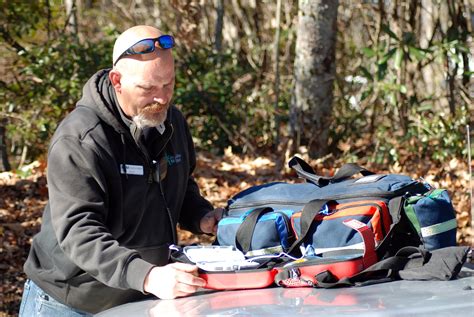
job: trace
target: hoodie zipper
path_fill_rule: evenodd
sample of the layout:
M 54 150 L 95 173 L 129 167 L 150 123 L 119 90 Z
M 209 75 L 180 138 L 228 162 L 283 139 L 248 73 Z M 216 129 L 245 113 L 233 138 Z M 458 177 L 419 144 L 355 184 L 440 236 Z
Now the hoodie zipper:
M 146 165 L 148 168 L 147 184 L 152 184 L 154 180 L 153 175 L 156 167 L 157 177 L 156 183 L 157 182 L 159 186 L 161 197 L 162 197 L 169 220 L 173 238 L 173 243 L 176 244 L 177 242 L 177 234 L 176 230 L 170 209 L 169 209 L 162 184 L 160 180 L 159 167 L 159 162 L 157 162 L 158 166 L 154 166 L 146 148 L 141 146 L 141 142 L 137 142 L 132 134 L 133 144 L 141 155 L 144 160 Z M 172 136 L 174 131 L 173 125 L 170 123 L 169 127 L 171 130 L 169 137 L 165 141 L 161 150 L 158 152 L 157 157 L 159 157 L 166 147 Z
M 159 167 L 159 162 L 158 160 L 157 164 L 154 164 L 156 169 L 157 181 L 159 185 L 161 195 L 164 202 L 170 223 L 172 231 L 173 239 L 173 244 L 177 244 L 177 235 L 176 228 L 173 221 L 172 215 L 167 203 L 166 197 L 164 193 L 164 190 L 162 185 L 160 172 Z M 172 136 L 174 131 L 174 129 L 171 123 L 170 122 L 170 126 L 171 132 L 169 137 L 165 142 L 163 147 L 158 154 L 157 157 L 159 157 L 165 148 Z M 153 180 L 153 170 L 151 170 L 150 174 L 152 178 L 152 182 Z

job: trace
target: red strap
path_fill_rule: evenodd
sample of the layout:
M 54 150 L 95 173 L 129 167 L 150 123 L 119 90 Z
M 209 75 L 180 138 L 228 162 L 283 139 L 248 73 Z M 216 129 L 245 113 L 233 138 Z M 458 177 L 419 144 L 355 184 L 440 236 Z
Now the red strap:
M 364 252 L 363 257 L 364 267 L 366 268 L 377 262 L 377 256 L 375 250 L 375 238 L 373 233 L 371 229 L 365 224 L 355 219 L 350 219 L 343 221 L 343 224 L 359 232 L 362 237 L 364 245 Z

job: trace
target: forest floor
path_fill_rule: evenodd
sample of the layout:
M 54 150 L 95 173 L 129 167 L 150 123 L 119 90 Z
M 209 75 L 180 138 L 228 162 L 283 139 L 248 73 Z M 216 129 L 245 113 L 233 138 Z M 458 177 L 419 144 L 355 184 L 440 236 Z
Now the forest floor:
M 47 202 L 47 188 L 44 163 L 34 162 L 26 172 L 14 173 L 0 173 L 0 273 L 2 280 L 0 286 L 0 316 L 17 316 L 25 279 L 22 267 L 28 253 L 33 235 L 40 229 L 42 211 Z M 202 194 L 217 207 L 225 207 L 228 199 L 238 192 L 252 185 L 275 181 L 299 182 L 295 173 L 283 164 L 287 159 L 278 158 L 274 153 L 259 157 L 243 156 L 227 152 L 220 157 L 206 153 L 199 154 L 195 177 L 201 189 Z M 441 166 L 433 166 L 425 162 L 415 163 L 405 167 L 393 166 L 382 170 L 373 166 L 364 166 L 376 172 L 404 173 L 414 178 L 422 177 L 435 187 L 447 188 L 450 194 L 457 213 L 458 229 L 457 239 L 459 244 L 469 245 L 474 233 L 470 227 L 470 211 L 469 176 L 467 172 L 467 163 L 454 159 Z M 329 158 L 324 160 L 309 160 L 303 156 L 320 175 L 332 175 L 336 167 L 342 166 L 342 162 Z M 180 244 L 211 243 L 213 237 L 194 235 L 186 231 L 180 230 L 179 235 Z

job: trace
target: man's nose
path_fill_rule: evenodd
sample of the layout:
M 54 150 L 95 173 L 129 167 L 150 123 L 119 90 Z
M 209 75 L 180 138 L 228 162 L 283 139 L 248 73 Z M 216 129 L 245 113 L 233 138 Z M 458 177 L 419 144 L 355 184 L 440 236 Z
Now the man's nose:
M 158 103 L 163 105 L 168 103 L 168 99 L 163 97 L 154 97 L 153 100 Z

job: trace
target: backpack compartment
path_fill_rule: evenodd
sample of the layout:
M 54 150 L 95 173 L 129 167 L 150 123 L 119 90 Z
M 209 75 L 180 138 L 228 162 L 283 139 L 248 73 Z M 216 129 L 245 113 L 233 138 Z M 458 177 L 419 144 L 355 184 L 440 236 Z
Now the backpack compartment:
M 391 217 L 386 202 L 382 200 L 364 200 L 341 203 L 334 201 L 328 203 L 316 214 L 302 242 L 303 247 L 311 246 L 315 254 L 336 250 L 351 249 L 363 249 L 363 241 L 361 236 L 357 232 L 341 224 L 348 219 L 355 219 L 365 224 L 372 230 L 375 240 L 376 246 L 381 243 L 390 229 L 391 221 Z M 301 226 L 302 212 L 297 212 L 291 217 L 292 226 L 298 240 L 302 237 Z
M 414 229 L 418 234 L 425 248 L 429 250 L 433 250 L 456 245 L 456 235 L 457 225 L 455 211 L 448 193 L 445 189 L 435 189 L 424 194 L 410 197 L 405 201 L 404 210 L 410 222 Z
M 240 216 L 227 216 L 218 223 L 217 238 L 219 245 L 226 246 L 234 246 L 248 256 L 279 253 L 289 248 L 294 240 L 294 235 L 291 228 L 290 218 L 293 213 L 293 210 L 274 210 L 270 208 L 251 210 Z

